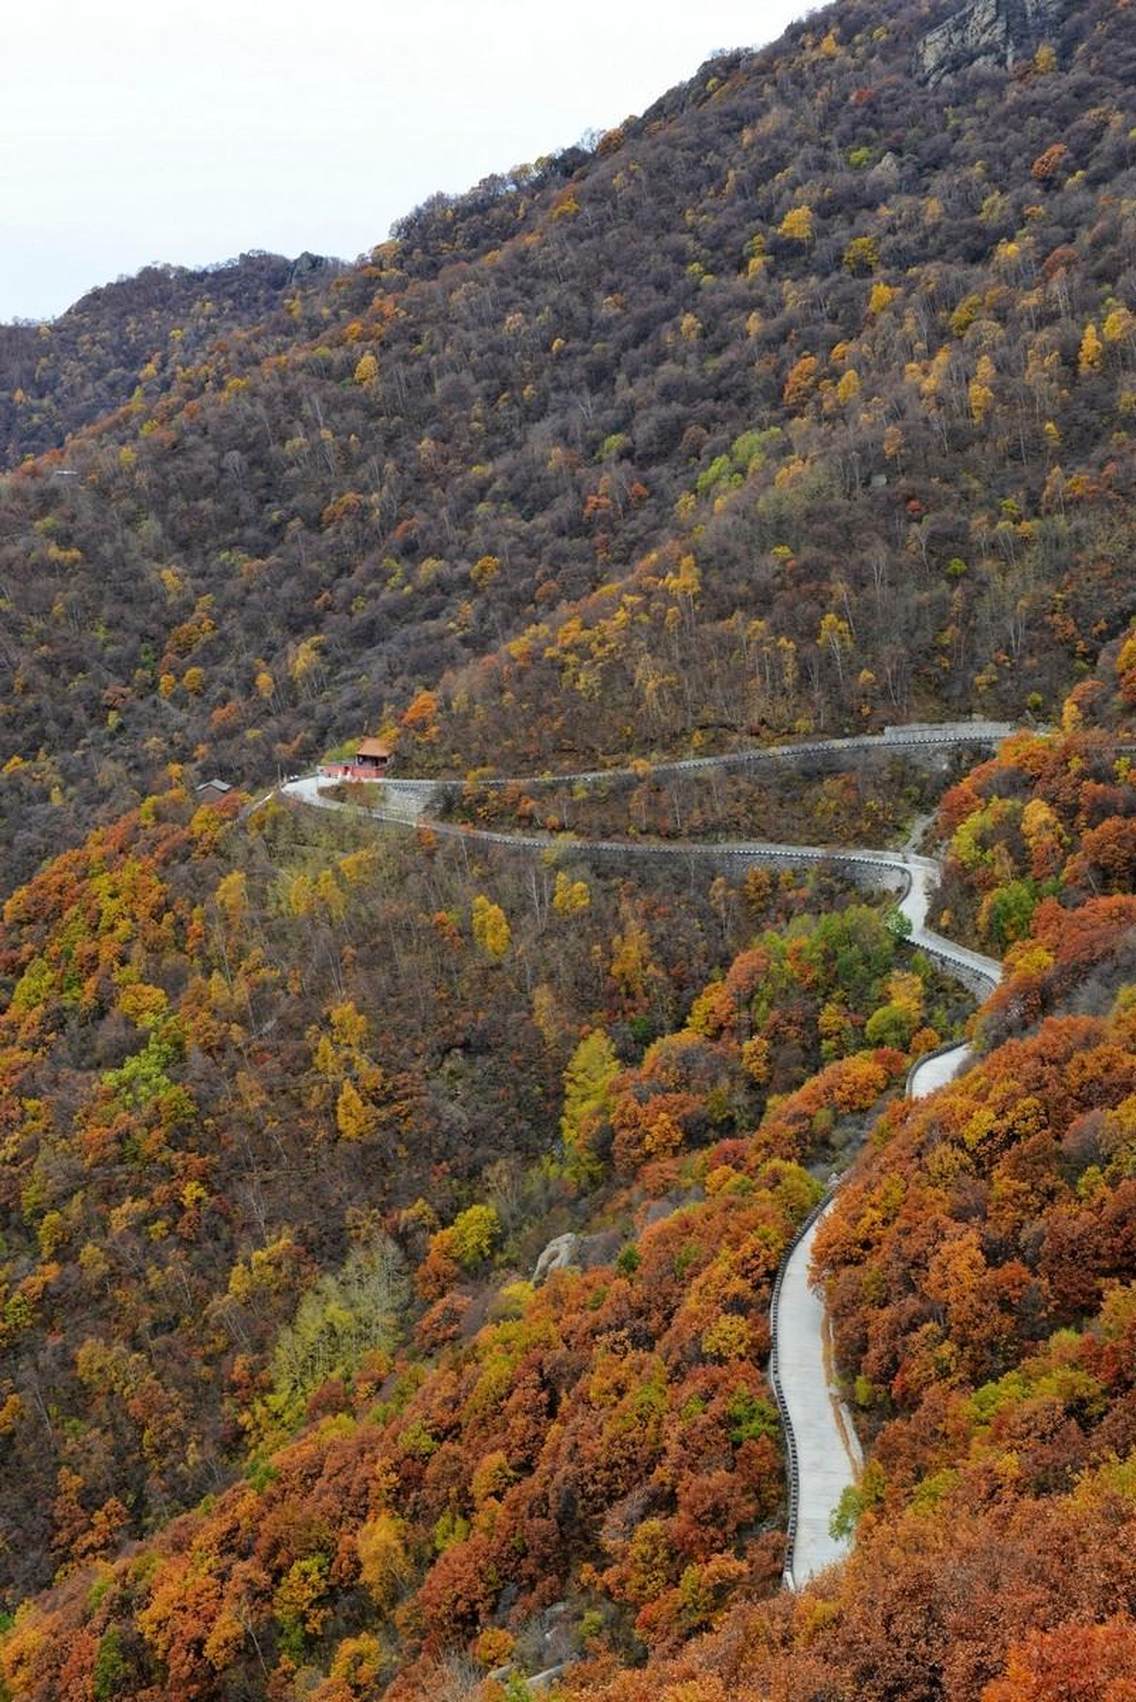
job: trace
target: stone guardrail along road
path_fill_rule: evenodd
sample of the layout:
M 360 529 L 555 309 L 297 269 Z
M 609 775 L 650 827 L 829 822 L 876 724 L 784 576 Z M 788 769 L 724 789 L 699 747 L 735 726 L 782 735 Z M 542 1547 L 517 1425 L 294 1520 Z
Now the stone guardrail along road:
M 510 777 L 480 777 L 475 783 L 483 788 L 534 787 L 562 784 L 594 784 L 609 780 L 638 779 L 645 773 L 653 778 L 741 766 L 768 761 L 788 763 L 803 756 L 892 753 L 913 748 L 947 749 L 969 745 L 997 745 L 1017 730 L 1012 723 L 969 721 L 925 726 L 891 727 L 882 735 L 856 735 L 842 738 L 753 747 L 731 752 L 630 767 Z M 396 778 L 387 785 L 443 791 L 462 790 L 468 782 L 458 779 L 422 780 Z
M 862 1463 L 855 1429 L 837 1391 L 823 1300 L 809 1280 L 814 1233 L 833 1202 L 830 1197 L 791 1247 L 782 1266 L 773 1296 L 770 1373 L 785 1429 L 790 1482 L 789 1549 L 784 1582 L 797 1589 L 847 1551 L 848 1543 L 831 1537 L 828 1523 L 844 1489 L 855 1483 Z M 934 933 L 926 925 L 929 902 L 941 870 L 933 859 L 897 851 L 797 846 L 758 841 L 702 842 L 595 841 L 540 834 L 519 835 L 475 829 L 430 818 L 426 811 L 439 792 L 463 787 L 466 782 L 399 779 L 384 782 L 383 806 L 372 811 L 323 796 L 318 773 L 282 784 L 280 794 L 303 804 L 346 811 L 394 826 L 428 825 L 434 834 L 521 850 L 712 859 L 721 862 L 766 862 L 785 867 L 827 863 L 863 881 L 900 891 L 899 908 L 910 924 L 909 940 L 982 997 L 1000 980 L 1000 964 Z M 889 729 L 885 736 L 820 741 L 652 766 L 651 776 L 727 767 L 758 760 L 790 761 L 794 756 L 976 745 L 996 746 L 1016 729 L 1000 723 L 958 723 L 936 728 Z M 913 1069 L 908 1088 L 911 1098 L 923 1098 L 954 1078 L 971 1059 L 970 1046 L 960 1045 L 929 1056 Z M 598 782 L 638 776 L 634 769 L 480 782 L 492 786 Z

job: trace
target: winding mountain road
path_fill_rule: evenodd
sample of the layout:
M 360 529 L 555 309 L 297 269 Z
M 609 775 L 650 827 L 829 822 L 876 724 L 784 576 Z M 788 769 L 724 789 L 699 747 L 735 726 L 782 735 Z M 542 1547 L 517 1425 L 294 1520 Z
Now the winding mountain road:
M 969 746 L 995 747 L 1017 730 L 1012 723 L 972 720 L 953 723 L 888 727 L 882 735 L 861 734 L 848 737 L 749 747 L 736 751 L 638 766 L 511 777 L 479 777 L 475 783 L 479 788 L 540 787 L 564 784 L 585 785 L 614 780 L 658 779 L 771 762 L 790 765 L 803 758 L 887 754 L 926 750 L 945 750 Z M 468 782 L 457 779 L 426 780 L 395 780 L 396 785 L 452 791 L 463 790 Z
M 836 1385 L 829 1328 L 821 1295 L 810 1279 L 815 1233 L 836 1199 L 831 1194 L 792 1246 L 780 1271 L 771 1306 L 772 1348 L 770 1372 L 787 1440 L 790 1483 L 789 1539 L 784 1581 L 789 1588 L 799 1588 L 849 1551 L 850 1540 L 833 1537 L 829 1521 L 844 1491 L 856 1483 L 863 1461 L 853 1421 Z M 940 870 L 931 859 L 911 857 L 907 863 L 912 879 L 899 906 L 911 925 L 911 941 L 934 956 L 980 994 L 991 991 L 1001 977 L 998 963 L 955 945 L 925 927 L 929 899 Z M 964 1043 L 932 1053 L 913 1068 L 908 1083 L 909 1098 L 923 1099 L 955 1078 L 971 1062 L 972 1047 Z
M 829 1326 L 819 1289 L 811 1282 L 812 1253 L 817 1230 L 836 1200 L 831 1193 L 790 1249 L 781 1269 L 771 1305 L 773 1346 L 769 1368 L 788 1444 L 790 1487 L 789 1542 L 783 1582 L 796 1590 L 847 1553 L 852 1541 L 831 1535 L 830 1519 L 844 1491 L 857 1481 L 863 1461 L 854 1423 L 836 1384 Z M 970 1045 L 960 1044 L 929 1055 L 914 1067 L 908 1083 L 909 1098 L 923 1099 L 950 1082 L 967 1067 L 973 1055 Z
M 899 907 L 911 925 L 910 941 L 982 994 L 998 983 L 1000 965 L 935 933 L 926 926 L 930 895 L 939 877 L 939 865 L 931 859 L 903 851 L 792 845 L 768 841 L 602 840 L 538 833 L 520 834 L 473 828 L 433 817 L 427 812 L 437 788 L 435 782 L 385 782 L 382 802 L 374 809 L 329 798 L 323 789 L 332 783 L 316 774 L 282 784 L 279 794 L 311 806 L 351 813 L 378 822 L 405 828 L 425 824 L 434 835 L 522 851 L 555 851 L 564 854 L 652 857 L 710 861 L 722 865 L 762 861 L 782 868 L 827 864 L 867 884 L 886 887 L 902 894 Z
M 829 1520 L 844 1490 L 856 1482 L 862 1462 L 855 1428 L 837 1390 L 823 1299 L 810 1279 L 815 1232 L 834 1201 L 831 1194 L 792 1245 L 779 1273 L 771 1307 L 773 1345 L 769 1372 L 784 1425 L 789 1466 L 789 1543 L 784 1582 L 795 1589 L 846 1553 L 849 1542 L 832 1537 Z M 465 783 L 394 779 L 384 785 L 381 807 L 373 810 L 329 798 L 320 789 L 329 783 L 317 774 L 286 783 L 279 793 L 299 803 L 348 812 L 402 828 L 426 825 L 436 835 L 519 850 L 711 860 L 721 864 L 764 862 L 785 868 L 827 863 L 861 881 L 895 891 L 910 928 L 909 941 L 983 997 L 999 983 L 1001 965 L 934 932 L 926 926 L 930 899 L 940 875 L 939 864 L 914 852 L 797 846 L 759 841 L 697 842 L 596 841 L 541 834 L 518 835 L 477 829 L 435 819 L 428 812 L 438 793 Z M 655 775 L 728 767 L 740 762 L 916 746 L 942 748 L 972 744 L 996 745 L 1014 729 L 999 723 L 961 723 L 939 728 L 889 730 L 887 737 L 826 741 L 668 764 L 652 769 Z M 915 1066 L 908 1081 L 909 1097 L 922 1099 L 954 1078 L 970 1062 L 972 1048 L 963 1044 L 932 1054 Z M 550 781 L 585 783 L 634 774 L 630 769 L 524 779 L 525 786 Z M 498 780 L 482 783 L 501 786 L 520 783 Z

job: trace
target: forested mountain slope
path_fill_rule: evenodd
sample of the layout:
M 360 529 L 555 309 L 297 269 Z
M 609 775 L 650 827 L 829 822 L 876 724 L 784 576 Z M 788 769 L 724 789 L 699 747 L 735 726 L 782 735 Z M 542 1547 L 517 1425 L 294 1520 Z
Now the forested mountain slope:
M 54 1570 L 54 1589 L 24 1601 L 0 1647 L 0 1671 L 14 1698 L 126 1696 L 510 1699 L 531 1695 L 521 1675 L 567 1658 L 557 1695 L 621 1702 L 779 1698 L 1023 1702 L 1050 1673 L 1076 1670 L 1080 1702 L 1116 1702 L 1136 1668 L 1136 1557 L 1132 1518 L 1135 1055 L 1130 981 L 1136 912 L 1121 866 L 1136 805 L 1130 761 L 1108 755 L 1136 638 L 1066 705 L 1064 733 L 1018 737 L 949 793 L 940 824 L 963 875 L 1015 943 L 974 1036 L 983 1059 L 961 1082 L 916 1105 L 901 1098 L 909 1064 L 958 1029 L 959 999 L 919 955 L 902 959 L 895 923 L 818 875 L 651 876 L 649 857 L 603 877 L 581 851 L 567 867 L 418 838 L 388 849 L 338 818 L 192 807 L 176 789 L 54 863 L 4 909 L 5 1256 L 0 1444 L 21 1469 L 6 1479 L 10 1600 Z M 842 1377 L 870 1450 L 864 1479 L 838 1511 L 858 1540 L 852 1560 L 790 1603 L 778 1589 L 784 1542 L 780 1439 L 765 1377 L 770 1282 L 828 1171 L 867 1143 L 818 1240 Z M 568 1225 L 585 1233 L 545 1288 L 526 1280 L 539 1246 Z
M 529 1702 L 536 1673 L 559 1702 L 1122 1702 L 1136 1685 L 1136 775 L 1136 598 L 1130 568 L 1136 401 L 1136 12 L 1123 0 L 847 0 L 758 54 L 728 54 L 603 140 L 417 210 L 360 266 L 264 284 L 264 309 L 193 333 L 192 360 L 169 355 L 66 448 L 12 469 L 0 495 L 0 1697 L 5 1702 Z M 837 1519 L 856 1539 L 850 1560 L 797 1595 L 784 1592 L 785 1446 L 767 1378 L 770 1288 L 786 1248 L 835 1169 L 848 1175 L 816 1242 L 840 1381 L 869 1463 Z M 633 765 L 635 788 L 470 789 L 452 808 L 476 821 L 579 835 L 527 851 L 250 796 L 365 728 L 389 734 L 404 773 Z M 928 924 L 1006 960 L 1003 983 L 982 1008 L 906 942 L 902 916 L 817 862 L 804 874 L 653 850 L 652 835 L 780 837 L 921 843 L 944 863 Z M 650 757 L 804 731 L 841 732 L 947 712 L 1036 720 L 976 767 L 813 767 L 653 786 Z M 926 1101 L 904 1098 L 912 1062 L 966 1035 L 975 1067 Z M 62 417 L 89 382 L 67 352 L 52 388 Z M 90 366 L 92 395 L 128 342 L 109 330 Z M 192 785 L 216 771 L 239 787 L 204 805 Z M 602 832 L 634 842 L 602 860 L 579 843 Z M 175 277 L 154 298 L 153 330 L 183 298 Z M 564 1234 L 562 1267 L 535 1281 L 538 1254 Z
M 276 255 L 249 253 L 232 262 L 195 270 L 176 266 L 149 266 L 136 275 L 92 290 L 52 322 L 0 324 L 0 467 L 13 467 L 29 456 L 59 448 L 74 431 L 127 402 L 136 391 L 153 395 L 219 337 L 263 321 L 283 308 L 289 295 L 333 274 L 337 264 L 307 253 L 292 261 Z
M 837 1368 L 857 1410 L 869 1464 L 845 1511 L 858 1539 L 851 1561 L 795 1599 L 735 1603 L 706 1638 L 635 1675 L 602 1652 L 565 1685 L 565 1696 L 618 1702 L 860 1698 L 1000 1702 L 1120 1702 L 1136 1683 L 1136 1061 L 1133 972 L 1136 913 L 1131 862 L 1133 796 L 1128 762 L 1111 760 L 1102 731 L 1127 716 L 1136 646 L 1131 639 L 1067 702 L 1062 733 L 1014 740 L 945 799 L 938 828 L 949 841 L 947 897 L 978 906 L 980 931 L 1009 945 L 1003 982 L 979 1017 L 977 1066 L 927 1101 L 890 1105 L 818 1235 L 817 1258 L 834 1327 Z
M 367 264 L 290 299 L 288 315 L 219 342 L 72 443 L 65 485 L 34 463 L 5 482 L 2 499 L 5 688 L 0 713 L 4 832 L 22 873 L 57 833 L 59 798 L 80 814 L 127 805 L 169 760 L 206 765 L 249 784 L 305 762 L 359 727 L 405 721 L 409 762 L 558 764 L 644 742 L 661 750 L 776 728 L 873 724 L 942 709 L 1052 712 L 1066 679 L 1126 622 L 1132 339 L 1130 13 L 1110 0 L 1045 11 L 1049 38 L 1012 68 L 981 62 L 932 87 L 917 48 L 950 7 L 899 1 L 839 6 L 759 54 L 729 56 L 585 155 L 569 155 L 408 218 Z
M 547 1233 L 598 1210 L 588 1191 L 605 1181 L 612 1256 L 630 1229 L 639 1191 L 623 1192 L 642 1167 L 661 1162 L 650 1189 L 665 1196 L 702 1168 L 694 1149 L 743 1133 L 825 1061 L 849 1060 L 817 1101 L 864 1111 L 902 1074 L 913 1036 L 925 1048 L 958 1023 L 966 1000 L 927 965 L 905 976 L 886 912 L 866 907 L 826 876 L 738 879 L 633 865 L 598 870 L 410 842 L 387 847 L 372 833 L 275 806 L 242 823 L 234 809 L 199 808 L 174 789 L 54 862 L 5 906 L 0 954 L 3 1085 L 2 1447 L 25 1466 L 7 1482 L 0 1528 L 8 1600 L 149 1530 L 233 1475 L 254 1451 L 284 1440 L 335 1367 L 354 1391 L 353 1358 L 331 1343 L 275 1348 L 319 1273 L 349 1265 L 395 1233 L 428 1314 L 414 1313 L 420 1349 L 450 1341 L 468 1302 L 452 1292 L 497 1255 L 515 1277 L 528 1275 Z M 802 1120 L 767 1155 L 791 1160 L 825 1150 L 833 1122 Z M 782 1243 L 813 1185 L 770 1171 Z M 550 1164 L 567 1070 L 580 1101 L 564 1164 Z M 715 974 L 734 958 L 745 1020 L 725 1026 Z M 371 1341 L 389 1353 L 409 1325 L 406 1294 Z M 771 1268 L 755 1251 L 753 1307 L 759 1310 Z M 775 1513 L 781 1494 L 774 1459 L 763 1497 Z M 430 1236 L 459 1217 L 466 1230 Z

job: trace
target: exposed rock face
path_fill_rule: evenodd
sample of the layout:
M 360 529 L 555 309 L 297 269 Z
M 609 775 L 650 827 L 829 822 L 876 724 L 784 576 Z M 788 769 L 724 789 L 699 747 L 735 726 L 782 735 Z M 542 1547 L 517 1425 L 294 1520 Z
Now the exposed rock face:
M 534 1286 L 540 1287 L 554 1271 L 572 1269 L 586 1270 L 611 1263 L 618 1252 L 622 1238 L 617 1232 L 608 1231 L 584 1236 L 569 1232 L 555 1238 L 546 1245 L 536 1264 L 532 1279 Z
M 304 251 L 292 261 L 291 272 L 291 278 L 296 279 L 308 276 L 335 264 L 326 258 L 308 251 Z
M 1009 69 L 1019 59 L 1032 53 L 1060 22 L 1065 10 L 1065 0 L 974 0 L 924 37 L 915 50 L 915 74 L 932 87 L 968 68 Z
M 570 1232 L 555 1238 L 547 1244 L 539 1257 L 533 1273 L 532 1283 L 539 1288 L 553 1271 L 566 1269 L 578 1263 L 577 1253 L 581 1239 L 577 1234 Z

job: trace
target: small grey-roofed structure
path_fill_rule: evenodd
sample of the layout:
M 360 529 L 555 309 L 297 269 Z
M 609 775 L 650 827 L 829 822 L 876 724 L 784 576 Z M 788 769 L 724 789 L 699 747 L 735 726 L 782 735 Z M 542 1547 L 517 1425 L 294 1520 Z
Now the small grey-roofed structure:
M 232 786 L 218 777 L 213 777 L 208 780 L 197 785 L 195 789 L 197 796 L 206 802 L 219 800 L 232 790 Z

